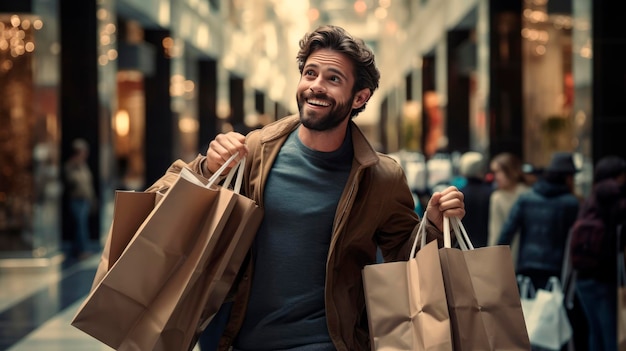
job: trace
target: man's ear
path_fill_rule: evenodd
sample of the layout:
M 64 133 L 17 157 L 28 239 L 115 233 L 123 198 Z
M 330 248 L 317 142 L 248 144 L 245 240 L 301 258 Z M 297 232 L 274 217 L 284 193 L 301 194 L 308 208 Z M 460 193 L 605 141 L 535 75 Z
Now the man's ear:
M 368 88 L 364 88 L 356 93 L 353 100 L 352 109 L 357 109 L 363 106 L 369 99 L 371 95 L 371 93 L 369 89 Z

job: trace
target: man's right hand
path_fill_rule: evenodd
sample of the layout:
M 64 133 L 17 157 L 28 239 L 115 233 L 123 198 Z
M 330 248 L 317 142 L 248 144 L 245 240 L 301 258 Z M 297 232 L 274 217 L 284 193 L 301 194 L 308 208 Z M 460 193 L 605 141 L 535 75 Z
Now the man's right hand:
M 229 132 L 224 134 L 218 134 L 215 139 L 210 142 L 206 154 L 206 158 L 205 167 L 210 173 L 214 173 L 233 155 L 238 152 L 237 161 L 248 154 L 248 150 L 245 144 L 245 136 L 236 132 Z M 224 173 L 227 173 L 238 162 L 233 162 L 225 169 Z

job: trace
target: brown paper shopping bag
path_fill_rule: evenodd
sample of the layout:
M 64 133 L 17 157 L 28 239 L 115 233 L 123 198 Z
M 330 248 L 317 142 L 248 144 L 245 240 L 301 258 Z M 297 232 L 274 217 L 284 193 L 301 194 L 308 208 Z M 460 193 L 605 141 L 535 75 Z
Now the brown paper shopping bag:
M 241 185 L 245 162 L 244 157 L 237 166 L 238 170 L 232 169 L 225 182 L 225 187 L 229 184 L 234 171 L 237 171 L 237 179 L 233 188 L 235 203 L 234 207 L 220 235 L 212 252 L 204 251 L 207 260 L 204 262 L 205 268 L 191 288 L 188 294 L 180 301 L 157 341 L 154 350 L 183 350 L 192 348 L 197 340 L 196 336 L 200 333 L 219 309 L 224 301 L 249 250 L 263 217 L 263 210 L 252 200 L 240 194 Z
M 218 245 L 208 263 L 207 268 L 195 284 L 190 292 L 180 304 L 168 322 L 159 340 L 155 350 L 182 350 L 181 345 L 186 346 L 186 350 L 192 349 L 198 337 L 219 310 L 232 286 L 252 243 L 262 219 L 263 211 L 251 200 L 239 194 L 238 200 L 220 239 Z
M 445 294 L 441 267 L 439 262 L 437 240 L 426 243 L 425 218 L 417 228 L 418 232 L 408 261 L 373 264 L 365 266 L 362 273 L 372 350 L 452 351 L 452 340 L 449 314 Z M 415 252 L 419 240 L 420 251 Z
M 148 216 L 153 209 L 158 198 L 156 193 L 139 192 L 129 191 L 116 191 L 115 196 L 113 218 L 101 256 L 92 285 L 91 290 L 93 290 L 117 260 L 143 222 Z
M 88 296 L 72 321 L 72 325 L 110 346 L 119 350 L 151 350 L 179 302 L 190 289 L 203 271 L 202 260 L 206 260 L 205 252 L 215 246 L 216 238 L 224 227 L 235 204 L 233 192 L 201 183 L 201 179 L 184 170 L 139 228 L 119 258 Z
M 531 348 L 526 328 L 517 282 L 510 250 L 508 246 L 493 246 L 474 249 L 460 219 L 445 217 L 444 222 L 444 247 L 439 250 L 446 294 L 450 316 L 455 351 L 464 350 L 530 350 Z M 453 229 L 461 249 L 452 248 L 450 244 L 450 222 L 452 222 Z

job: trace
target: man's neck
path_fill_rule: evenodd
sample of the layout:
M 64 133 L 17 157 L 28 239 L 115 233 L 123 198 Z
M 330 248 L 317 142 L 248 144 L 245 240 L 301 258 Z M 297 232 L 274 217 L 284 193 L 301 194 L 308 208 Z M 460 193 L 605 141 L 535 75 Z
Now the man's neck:
M 347 120 L 332 130 L 318 131 L 309 129 L 302 125 L 299 126 L 298 135 L 302 143 L 310 149 L 323 152 L 331 152 L 337 150 L 342 144 L 345 138 L 346 132 L 350 119 L 345 119 Z

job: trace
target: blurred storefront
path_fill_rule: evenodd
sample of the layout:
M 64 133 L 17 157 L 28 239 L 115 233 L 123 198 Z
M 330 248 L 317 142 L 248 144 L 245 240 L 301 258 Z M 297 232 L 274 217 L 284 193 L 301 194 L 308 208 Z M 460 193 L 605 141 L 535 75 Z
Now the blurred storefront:
M 423 154 L 427 160 L 435 151 L 445 153 L 478 151 L 489 157 L 504 151 L 514 152 L 536 167 L 546 166 L 553 151 L 573 151 L 583 171 L 577 177 L 578 192 L 582 195 L 588 194 L 594 161 L 607 154 L 625 155 L 623 148 L 615 148 L 612 143 L 618 138 L 617 130 L 625 126 L 624 111 L 616 106 L 620 100 L 615 92 L 625 87 L 624 70 L 617 62 L 623 55 L 625 42 L 615 14 L 618 10 L 609 1 L 571 0 L 524 0 L 508 1 L 486 0 L 464 1 L 457 0 L 439 1 L 416 1 L 411 12 L 388 31 L 381 31 L 381 55 L 394 47 L 405 47 L 400 56 L 383 57 L 387 65 L 399 60 L 405 69 L 396 71 L 381 105 L 380 135 L 387 152 L 408 150 Z M 398 126 L 410 126 L 410 134 L 404 127 L 399 131 Z
M 305 23 L 285 24 L 284 19 L 294 14 L 288 5 L 283 12 L 275 12 L 271 0 L 244 4 L 238 1 L 102 0 L 73 1 L 51 0 L 31 0 L 0 3 L 0 81 L 4 92 L 0 112 L 0 267 L 43 266 L 60 262 L 72 239 L 73 224 L 67 212 L 62 170 L 75 138 L 84 138 L 90 146 L 89 165 L 95 175 L 98 203 L 91 216 L 91 239 L 94 250 L 98 250 L 109 228 L 115 190 L 143 190 L 161 176 L 175 159 L 190 160 L 206 149 L 210 140 L 220 131 L 233 130 L 244 132 L 286 115 L 292 107 L 291 85 L 297 78 L 297 69 L 291 74 L 282 71 L 282 66 L 295 61 L 289 56 L 279 55 L 279 49 L 289 39 L 287 27 Z M 295 5 L 297 11 L 304 11 L 302 6 Z M 309 27 L 301 27 L 302 34 Z
M 0 253 L 1 257 L 16 257 L 29 256 L 46 257 L 58 251 L 60 246 L 59 220 L 61 212 L 58 205 L 62 195 L 62 185 L 60 181 L 60 153 L 58 148 L 61 138 L 58 104 L 60 78 L 58 69 L 60 48 L 58 41 L 58 23 L 56 6 L 48 1 L 35 1 L 27 7 L 21 7 L 10 12 L 0 10 L 0 84 L 2 91 L 0 102 Z
M 326 22 L 343 26 L 374 48 L 382 75 L 380 88 L 356 120 L 378 148 L 387 152 L 406 150 L 432 157 L 436 152 L 477 151 L 489 156 L 506 150 L 520 154 L 526 162 L 542 167 L 553 150 L 576 151 L 586 170 L 580 181 L 583 193 L 593 161 L 608 153 L 625 154 L 611 145 L 626 124 L 620 94 L 626 90 L 623 64 L 625 47 L 614 2 L 583 0 L 368 0 L 250 1 L 224 0 L 27 0 L 0 3 L 0 81 L 4 96 L 0 103 L 0 259 L 50 259 L 59 255 L 71 238 L 71 224 L 65 214 L 62 166 L 76 137 L 85 138 L 91 146 L 90 166 L 95 175 L 99 203 L 92 217 L 92 243 L 97 248 L 108 230 L 115 189 L 142 190 L 158 179 L 174 159 L 189 160 L 205 150 L 216 133 L 230 129 L 245 132 L 296 111 L 294 92 L 299 77 L 295 60 L 300 37 L 311 28 Z

